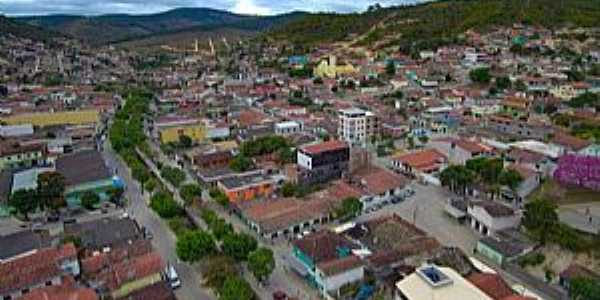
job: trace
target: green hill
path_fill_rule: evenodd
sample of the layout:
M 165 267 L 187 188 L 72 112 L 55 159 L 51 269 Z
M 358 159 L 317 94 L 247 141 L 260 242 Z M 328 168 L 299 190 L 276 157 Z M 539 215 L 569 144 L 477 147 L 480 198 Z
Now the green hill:
M 37 41 L 47 41 L 53 38 L 62 37 L 64 36 L 56 32 L 51 31 L 47 30 L 8 18 L 0 15 L 0 35 L 11 35 L 23 38 L 31 39 Z
M 384 41 L 384 46 L 416 47 L 423 48 L 452 41 L 460 34 L 470 29 L 482 31 L 496 25 L 510 25 L 516 22 L 541 25 L 547 27 L 556 27 L 564 25 L 586 26 L 600 26 L 600 0 L 448 0 L 427 3 L 413 6 L 385 8 L 360 14 L 341 15 L 337 14 L 320 14 L 306 16 L 270 32 L 267 37 L 276 40 L 286 40 L 294 44 L 313 45 L 325 42 L 345 40 L 353 40 L 359 45 L 371 45 Z M 358 39 L 353 36 L 362 35 Z
M 129 15 L 125 14 L 105 15 L 89 17 L 66 15 L 34 16 L 17 18 L 19 20 L 43 28 L 48 28 L 92 44 L 101 44 L 133 40 L 141 38 L 150 38 L 157 35 L 164 37 L 172 32 L 180 36 L 182 31 L 191 32 L 196 31 L 200 34 L 226 27 L 256 33 L 285 23 L 303 15 L 303 13 L 294 13 L 275 16 L 257 16 L 241 15 L 219 10 L 204 8 L 180 8 L 157 14 L 141 15 Z

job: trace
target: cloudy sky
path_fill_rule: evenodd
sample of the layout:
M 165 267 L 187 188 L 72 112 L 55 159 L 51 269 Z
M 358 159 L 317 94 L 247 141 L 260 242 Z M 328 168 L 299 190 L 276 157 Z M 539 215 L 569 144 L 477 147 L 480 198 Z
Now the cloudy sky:
M 72 14 L 93 15 L 118 13 L 143 14 L 159 12 L 179 7 L 206 7 L 229 10 L 238 13 L 268 15 L 296 10 L 309 11 L 334 11 L 341 12 L 364 11 L 370 4 L 379 3 L 384 6 L 395 5 L 406 3 L 413 3 L 418 0 L 299 0 L 0 0 L 0 14 L 11 15 L 36 15 L 59 14 Z

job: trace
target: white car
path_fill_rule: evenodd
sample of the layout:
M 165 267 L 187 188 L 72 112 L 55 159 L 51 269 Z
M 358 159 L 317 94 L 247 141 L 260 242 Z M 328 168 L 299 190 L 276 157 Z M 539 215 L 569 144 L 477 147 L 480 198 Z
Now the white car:
M 172 289 L 176 289 L 180 287 L 181 286 L 181 282 L 175 269 L 171 264 L 168 264 L 165 268 L 164 272 L 164 276 L 166 281 Z

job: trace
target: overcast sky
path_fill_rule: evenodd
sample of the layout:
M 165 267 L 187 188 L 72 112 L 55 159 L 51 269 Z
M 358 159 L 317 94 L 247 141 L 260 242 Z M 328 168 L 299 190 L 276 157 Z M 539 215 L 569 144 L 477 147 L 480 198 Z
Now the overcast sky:
M 243 14 L 271 15 L 295 10 L 308 11 L 332 11 L 343 12 L 364 11 L 370 4 L 379 3 L 383 6 L 397 5 L 405 3 L 413 3 L 420 0 L 294 0 L 0 0 L 0 14 L 11 15 L 37 15 L 60 14 L 70 14 L 93 15 L 118 13 L 139 14 L 155 13 L 179 7 L 207 7 L 227 10 Z

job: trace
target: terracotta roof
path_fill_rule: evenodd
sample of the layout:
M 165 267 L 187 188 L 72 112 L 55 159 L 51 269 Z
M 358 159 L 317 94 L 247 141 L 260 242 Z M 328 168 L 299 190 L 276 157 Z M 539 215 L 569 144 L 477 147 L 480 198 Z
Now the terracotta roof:
M 513 295 L 515 293 L 512 289 L 500 276 L 496 274 L 486 273 L 474 273 L 467 277 L 467 279 L 482 291 L 491 297 L 496 300 L 500 300 Z
M 579 138 L 568 134 L 560 133 L 555 135 L 554 136 L 551 140 L 551 144 L 552 143 L 570 148 L 569 149 L 569 150 L 578 151 L 590 145 L 591 143 L 590 141 L 582 139 Z
M 536 298 L 523 296 L 519 295 L 513 295 L 500 299 L 503 300 L 536 300 Z
M 0 294 L 4 294 L 16 290 L 29 287 L 37 284 L 44 283 L 48 280 L 61 275 L 63 272 L 58 264 L 67 259 L 76 259 L 76 250 L 73 244 L 70 243 L 59 248 L 47 248 L 34 252 L 34 253 L 1 263 L 0 268 Z
M 536 175 L 536 172 L 533 170 L 529 168 L 524 165 L 520 164 L 512 164 L 506 168 L 513 170 L 519 173 L 523 178 L 523 180 L 527 180 L 527 179 L 532 177 Z
M 363 193 L 360 189 L 349 184 L 343 181 L 336 181 L 328 190 L 329 194 L 333 197 L 340 199 L 350 198 L 348 197 L 360 198 L 363 194 Z
M 263 123 L 268 117 L 264 113 L 253 110 L 245 110 L 241 112 L 238 118 L 240 125 L 245 127 L 253 125 L 257 125 Z
M 19 300 L 95 300 L 100 299 L 93 289 L 89 288 L 75 287 L 73 278 L 69 278 L 67 279 L 63 279 L 63 284 L 56 286 L 51 286 L 34 289 L 20 298 L 16 298 Z
M 162 281 L 146 287 L 138 290 L 126 296 L 117 300 L 144 300 L 148 299 L 157 300 L 177 300 L 171 288 L 163 281 Z
M 348 146 L 346 142 L 337 140 L 332 140 L 326 142 L 307 146 L 302 148 L 302 151 L 311 154 L 316 154 L 324 152 L 337 150 L 341 149 L 348 148 Z
M 368 174 L 362 175 L 358 175 L 358 177 L 361 182 L 370 193 L 378 195 L 386 192 L 390 190 L 398 188 L 403 187 L 409 183 L 409 180 L 405 177 L 401 175 L 395 173 L 381 168 L 376 168 L 371 170 Z
M 338 250 L 341 248 L 346 248 L 350 249 L 355 248 L 352 242 L 344 237 L 327 230 L 323 230 L 309 235 L 301 239 L 293 241 L 293 245 L 307 256 L 311 258 L 314 263 L 317 264 L 324 262 L 328 262 L 339 258 Z
M 398 156 L 393 160 L 399 161 L 412 167 L 419 170 L 424 170 L 429 168 L 446 160 L 446 157 L 438 151 L 434 149 L 427 149 L 420 151 L 411 153 Z
M 317 266 L 325 275 L 330 276 L 339 274 L 344 272 L 350 270 L 357 268 L 363 265 L 363 261 L 358 257 L 353 255 L 349 255 L 349 256 L 320 263 Z

